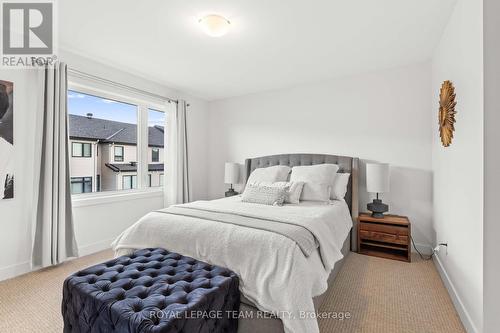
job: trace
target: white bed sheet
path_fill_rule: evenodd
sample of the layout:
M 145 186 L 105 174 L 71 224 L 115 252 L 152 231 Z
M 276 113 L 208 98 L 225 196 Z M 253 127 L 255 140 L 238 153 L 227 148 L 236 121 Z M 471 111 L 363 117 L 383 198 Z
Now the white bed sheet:
M 312 298 L 325 292 L 327 288 L 327 280 L 333 265 L 324 266 L 325 259 L 330 263 L 334 263 L 342 258 L 341 248 L 352 226 L 352 221 L 347 204 L 343 201 L 333 201 L 329 204 L 317 202 L 302 202 L 298 204 L 290 204 L 280 207 L 243 203 L 240 196 L 230 197 L 203 204 L 235 211 L 250 212 L 257 217 L 280 216 L 284 219 L 293 217 L 317 223 L 333 223 L 327 229 L 332 234 L 324 235 L 322 246 L 332 249 L 326 254 L 328 258 L 322 258 L 318 249 L 307 258 L 294 241 L 277 233 L 225 223 L 190 217 L 165 214 L 160 212 L 151 212 L 121 234 L 112 244 L 116 256 L 127 254 L 136 249 L 148 247 L 159 247 L 233 270 L 240 278 L 240 289 L 244 296 L 261 310 L 275 313 L 282 319 L 286 332 L 296 333 L 309 332 L 314 333 L 319 331 L 316 319 L 300 319 L 300 311 L 313 312 L 314 308 Z

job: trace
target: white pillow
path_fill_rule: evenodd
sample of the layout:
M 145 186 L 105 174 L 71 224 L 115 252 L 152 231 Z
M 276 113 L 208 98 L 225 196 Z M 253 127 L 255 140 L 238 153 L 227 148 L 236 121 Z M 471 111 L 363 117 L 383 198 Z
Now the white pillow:
M 284 186 L 288 185 L 289 187 L 285 200 L 285 203 L 295 204 L 299 204 L 300 197 L 305 183 L 303 182 L 279 182 L 275 184 L 283 184 Z
M 312 201 L 329 202 L 330 198 L 331 186 L 327 184 L 311 183 L 305 183 L 300 199 L 302 201 Z
M 349 181 L 350 175 L 349 173 L 336 173 L 334 183 L 332 187 L 330 195 L 331 195 L 331 199 L 340 200 L 344 199 L 345 195 L 347 191 L 347 186 Z
M 300 181 L 305 183 L 299 200 L 316 201 L 329 201 L 330 197 L 330 192 L 336 177 L 336 173 L 339 169 L 338 165 L 332 164 L 317 164 L 319 165 L 303 166 L 297 166 L 292 168 L 292 172 L 290 180 L 292 182 L 298 182 Z
M 259 204 L 272 205 L 276 205 L 280 206 L 283 205 L 290 187 L 287 183 L 275 183 L 271 184 L 255 183 L 248 183 L 242 195 L 242 202 L 255 203 Z
M 278 165 L 269 167 L 262 168 L 258 168 L 253 171 L 250 175 L 248 179 L 247 184 L 254 183 L 266 182 L 270 183 L 279 182 L 286 182 L 288 178 L 291 168 L 287 166 Z

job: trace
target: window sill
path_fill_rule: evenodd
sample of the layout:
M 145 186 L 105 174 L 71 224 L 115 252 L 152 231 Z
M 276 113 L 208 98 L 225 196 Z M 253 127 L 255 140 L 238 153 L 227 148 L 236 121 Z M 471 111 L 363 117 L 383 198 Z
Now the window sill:
M 72 207 L 82 207 L 89 206 L 102 205 L 111 203 L 116 202 L 127 201 L 139 199 L 150 198 L 163 197 L 163 188 L 153 188 L 155 189 L 133 190 L 111 191 L 107 192 L 93 193 L 84 194 L 72 195 Z

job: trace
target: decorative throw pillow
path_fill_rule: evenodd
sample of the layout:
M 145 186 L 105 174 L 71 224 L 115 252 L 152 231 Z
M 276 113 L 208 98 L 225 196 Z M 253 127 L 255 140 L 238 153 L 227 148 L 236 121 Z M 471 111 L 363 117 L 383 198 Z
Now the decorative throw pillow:
M 339 168 L 338 165 L 332 164 L 317 164 L 319 165 L 303 166 L 299 166 L 293 167 L 290 181 L 293 182 L 301 181 L 305 183 L 303 189 L 300 200 L 317 201 L 329 201 L 330 197 L 330 192 L 333 185 L 336 174 Z
M 286 182 L 288 178 L 291 168 L 287 166 L 278 165 L 269 167 L 262 168 L 258 168 L 253 171 L 250 175 L 248 179 L 247 184 L 252 183 L 269 182 L 267 183 L 282 182 Z
M 331 199 L 340 200 L 344 199 L 345 195 L 347 191 L 347 186 L 349 181 L 350 175 L 350 173 L 336 173 L 334 183 L 331 190 Z
M 330 202 L 330 193 L 332 188 L 329 184 L 309 183 L 305 183 L 300 199 L 302 201 L 311 201 Z
M 289 190 L 286 195 L 285 202 L 286 203 L 295 204 L 299 204 L 301 194 L 303 189 L 304 183 L 305 182 L 279 182 L 274 184 L 282 184 L 285 186 L 289 185 Z
M 280 206 L 283 205 L 290 187 L 288 184 L 284 183 L 265 184 L 259 183 L 251 183 L 246 186 L 244 191 L 242 195 L 242 201 L 244 202 L 261 204 L 270 205 L 276 205 Z

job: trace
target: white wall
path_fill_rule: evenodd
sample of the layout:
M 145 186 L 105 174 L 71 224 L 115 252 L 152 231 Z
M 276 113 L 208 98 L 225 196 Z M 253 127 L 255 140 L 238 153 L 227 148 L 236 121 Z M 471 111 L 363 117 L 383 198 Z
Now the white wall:
M 35 124 L 32 120 L 35 116 L 38 100 L 36 80 L 37 74 L 33 71 L 0 69 L 0 79 L 14 82 L 14 140 L 15 178 L 14 199 L 0 200 L 0 279 L 5 276 L 13 276 L 24 272 L 30 267 L 26 264 L 31 254 L 31 232 L 30 223 L 33 200 L 33 187 L 34 139 Z
M 211 102 L 209 106 L 209 194 L 211 198 L 222 197 L 227 186 L 223 183 L 224 162 L 229 161 L 244 163 L 244 158 L 283 153 L 322 153 L 354 156 L 362 159 L 360 189 L 361 209 L 365 211 L 367 202 L 371 199 L 366 192 L 364 178 L 364 161 L 369 160 L 391 163 L 392 168 L 390 193 L 383 195 L 383 199 L 388 202 L 392 213 L 408 215 L 412 222 L 413 235 L 417 243 L 429 245 L 433 242 L 431 223 L 432 206 L 431 147 L 431 136 L 429 123 L 430 111 L 430 63 L 424 63 L 411 66 L 313 84 L 304 85 L 282 90 Z
M 484 87 L 485 91 L 484 104 L 485 109 L 484 120 L 484 152 L 485 156 L 484 175 L 484 228 L 483 232 L 484 238 L 484 265 L 483 307 L 484 311 L 484 332 L 489 333 L 497 332 L 500 325 L 499 307 L 498 302 L 500 298 L 500 261 L 498 257 L 498 235 L 500 235 L 500 224 L 498 220 L 498 206 L 500 183 L 500 156 L 499 152 L 500 134 L 498 127 L 500 123 L 500 114 L 498 110 L 498 93 L 500 89 L 500 46 L 498 42 L 498 34 L 500 30 L 500 2 L 496 0 L 484 0 Z
M 2 80 L 14 81 L 15 88 L 14 97 L 14 131 L 16 168 L 15 169 L 15 198 L 11 200 L 0 200 L 0 270 L 0 280 L 29 271 L 31 252 L 31 218 L 32 208 L 34 149 L 33 134 L 35 124 L 31 120 L 37 110 L 38 100 L 37 95 L 41 88 L 38 85 L 35 73 L 24 70 L 7 70 L 1 69 L 0 73 Z M 145 90 L 174 98 L 185 98 L 191 105 L 188 110 L 189 164 L 191 175 L 193 199 L 203 199 L 207 197 L 207 176 L 206 163 L 207 155 L 206 102 L 196 98 L 168 88 L 162 85 L 121 71 L 107 64 L 100 64 L 68 52 L 61 51 L 59 57 L 73 68 Z M 150 211 L 163 207 L 162 193 L 137 197 L 125 195 L 105 205 L 90 205 L 86 202 L 77 203 L 74 209 L 75 226 L 77 242 L 82 255 L 109 247 L 110 241 L 128 226 L 136 222 L 139 217 Z
M 437 241 L 448 243 L 448 251 L 440 253 L 436 262 L 464 324 L 469 332 L 482 331 L 482 277 L 483 205 L 483 104 L 482 1 L 459 0 L 434 54 L 432 65 L 432 123 L 434 188 L 434 219 Z M 457 105 L 456 126 L 455 136 L 450 147 L 446 148 L 442 146 L 438 135 L 437 116 L 439 89 L 444 80 L 451 80 L 455 87 Z
M 163 207 L 163 195 L 151 195 L 141 196 L 131 196 L 124 195 L 112 201 L 107 201 L 100 203 L 93 202 L 89 205 L 82 203 L 75 203 L 73 210 L 75 225 L 75 233 L 77 237 L 77 242 L 81 256 L 89 254 L 109 247 L 111 243 L 120 233 L 147 213 Z

